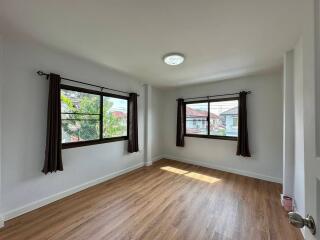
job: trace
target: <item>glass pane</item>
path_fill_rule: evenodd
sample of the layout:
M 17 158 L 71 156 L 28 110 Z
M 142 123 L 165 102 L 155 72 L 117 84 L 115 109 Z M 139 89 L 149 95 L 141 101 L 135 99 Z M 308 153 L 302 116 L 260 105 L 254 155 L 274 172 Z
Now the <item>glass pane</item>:
M 106 138 L 118 137 L 123 136 L 127 136 L 127 106 L 128 102 L 126 99 L 122 99 L 110 97 L 103 97 L 103 137 Z
M 100 126 L 99 122 L 100 114 L 100 95 L 91 94 L 68 90 L 62 89 L 61 92 L 61 100 L 62 138 L 62 143 L 76 142 L 92 140 L 96 140 L 99 139 L 99 132 Z
M 237 137 L 238 135 L 238 100 L 233 100 L 229 101 L 226 101 L 210 102 L 210 135 L 223 136 Z
M 99 120 L 100 114 L 92 114 L 88 115 L 90 114 L 74 113 L 62 113 L 61 116 L 62 120 Z
M 82 119 L 71 119 L 63 118 L 62 123 L 62 143 L 77 142 L 91 140 L 95 140 L 99 139 L 99 118 L 95 119 L 88 117 L 88 119 L 84 120 L 83 121 L 84 115 Z
M 207 122 L 208 114 L 208 103 L 196 103 L 192 104 L 186 104 L 186 133 L 189 134 L 207 135 L 208 133 L 208 120 Z
M 95 114 L 99 114 L 100 112 L 100 96 L 98 95 L 80 92 L 62 89 L 61 92 L 61 112 L 64 113 L 78 113 Z

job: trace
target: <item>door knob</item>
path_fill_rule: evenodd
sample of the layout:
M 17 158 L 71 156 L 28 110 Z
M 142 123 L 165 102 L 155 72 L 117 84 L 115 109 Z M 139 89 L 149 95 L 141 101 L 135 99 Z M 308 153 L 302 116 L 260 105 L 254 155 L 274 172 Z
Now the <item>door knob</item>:
M 315 235 L 316 231 L 316 226 L 313 218 L 311 218 L 313 217 L 309 215 L 308 214 L 306 218 L 303 218 L 302 216 L 295 212 L 289 212 L 288 214 L 289 222 L 294 226 L 297 228 L 303 228 L 304 226 L 308 227 L 313 235 Z

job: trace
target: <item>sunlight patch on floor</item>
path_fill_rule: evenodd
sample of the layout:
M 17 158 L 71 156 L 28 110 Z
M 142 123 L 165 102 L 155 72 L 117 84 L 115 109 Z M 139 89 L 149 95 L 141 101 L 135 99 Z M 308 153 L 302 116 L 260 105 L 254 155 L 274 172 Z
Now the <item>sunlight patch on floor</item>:
M 163 170 L 177 174 L 192 178 L 198 180 L 210 183 L 213 183 L 221 181 L 221 179 L 217 178 L 202 174 L 199 173 L 186 171 L 178 168 L 167 166 L 166 167 L 162 167 L 159 169 Z
M 180 174 L 185 174 L 189 172 L 187 171 L 173 167 L 167 166 L 165 167 L 161 167 L 162 170 L 165 170 L 173 173 Z
M 220 181 L 221 179 L 213 177 L 206 175 L 193 172 L 188 172 L 190 173 L 185 174 L 185 176 L 199 180 L 204 181 L 210 183 L 214 183 Z

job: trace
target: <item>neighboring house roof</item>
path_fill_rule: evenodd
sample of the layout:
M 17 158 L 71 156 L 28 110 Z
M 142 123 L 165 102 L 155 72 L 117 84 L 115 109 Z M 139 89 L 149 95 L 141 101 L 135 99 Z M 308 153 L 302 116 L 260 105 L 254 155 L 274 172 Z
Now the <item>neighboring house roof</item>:
M 112 115 L 117 118 L 123 118 L 127 116 L 127 114 L 123 112 L 119 111 L 115 111 L 111 113 L 113 114 Z
M 232 108 L 221 113 L 220 115 L 237 115 L 238 113 L 238 107 L 233 107 L 235 108 Z
M 208 116 L 208 112 L 206 111 L 193 109 L 189 107 L 186 107 L 186 115 L 189 117 L 206 117 Z M 210 118 L 217 119 L 219 118 L 216 114 L 212 113 L 210 113 Z

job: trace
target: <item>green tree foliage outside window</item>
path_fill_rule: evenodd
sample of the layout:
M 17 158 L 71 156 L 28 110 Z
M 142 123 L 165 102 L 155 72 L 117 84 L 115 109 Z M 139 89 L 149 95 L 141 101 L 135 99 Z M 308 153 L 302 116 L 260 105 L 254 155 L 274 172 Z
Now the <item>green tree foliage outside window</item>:
M 62 119 L 63 143 L 100 139 L 100 95 L 91 94 L 62 89 L 61 92 Z M 103 100 L 103 137 L 106 138 L 122 136 L 126 136 L 127 123 L 126 121 L 127 109 L 123 109 L 126 111 L 122 114 L 122 118 L 116 115 L 111 111 L 114 105 L 112 98 L 104 97 Z M 122 100 L 126 102 L 128 100 Z

